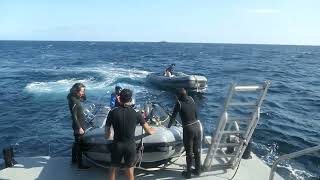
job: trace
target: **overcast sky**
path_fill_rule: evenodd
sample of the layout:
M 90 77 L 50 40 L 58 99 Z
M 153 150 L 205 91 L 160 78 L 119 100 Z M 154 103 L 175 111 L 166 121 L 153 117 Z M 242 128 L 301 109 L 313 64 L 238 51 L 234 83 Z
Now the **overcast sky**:
M 120 1 L 96 0 L 16 0 L 0 0 L 0 40 L 69 40 L 92 41 L 142 41 L 146 42 L 153 41 L 186 42 L 229 43 L 270 44 L 293 44 L 320 45 L 320 0 L 188 0 L 124 0 Z

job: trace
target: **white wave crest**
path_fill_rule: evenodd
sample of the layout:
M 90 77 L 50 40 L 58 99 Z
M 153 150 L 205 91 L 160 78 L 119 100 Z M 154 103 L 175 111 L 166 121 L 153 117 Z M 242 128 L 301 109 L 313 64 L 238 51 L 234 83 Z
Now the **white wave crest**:
M 287 163 L 283 164 L 280 163 L 278 166 L 278 168 L 283 168 L 289 171 L 290 173 L 290 178 L 294 178 L 298 180 L 301 180 L 313 178 L 317 177 L 315 176 L 310 173 L 303 170 L 297 169 L 292 166 L 292 165 Z
M 79 68 L 73 69 L 73 71 L 84 72 L 94 72 L 99 74 L 105 78 L 108 82 L 110 82 L 114 81 L 119 78 L 123 78 L 126 77 L 134 79 L 137 78 L 144 78 L 151 72 L 141 70 L 133 69 L 117 68 L 110 66 L 100 66 L 102 67 L 86 68 Z
M 102 90 L 108 93 L 112 92 L 114 87 L 111 87 L 116 83 L 121 83 L 123 88 L 127 88 L 134 89 L 135 92 L 139 92 L 144 91 L 144 87 L 139 87 L 139 85 L 131 84 L 128 82 L 121 82 L 121 79 L 125 78 L 130 80 L 134 80 L 143 81 L 143 80 L 149 72 L 147 71 L 132 69 L 116 68 L 111 64 L 107 66 L 95 67 L 81 67 L 69 69 L 65 68 L 53 69 L 41 69 L 41 71 L 46 71 L 52 73 L 53 70 L 56 76 L 62 75 L 62 77 L 64 73 L 92 73 L 92 76 L 85 79 L 77 79 L 75 78 L 63 79 L 55 81 L 40 82 L 40 81 L 33 82 L 26 85 L 25 90 L 30 93 L 55 93 L 68 92 L 74 83 L 80 82 L 86 85 L 86 90 Z M 99 82 L 94 76 L 94 74 L 98 74 L 102 77 Z
M 64 79 L 55 81 L 47 82 L 33 82 L 26 85 L 25 90 L 30 93 L 43 93 L 62 92 L 67 92 L 71 88 L 74 83 L 79 82 L 86 84 L 92 84 L 92 82 L 90 82 L 90 79 L 76 80 L 78 79 Z

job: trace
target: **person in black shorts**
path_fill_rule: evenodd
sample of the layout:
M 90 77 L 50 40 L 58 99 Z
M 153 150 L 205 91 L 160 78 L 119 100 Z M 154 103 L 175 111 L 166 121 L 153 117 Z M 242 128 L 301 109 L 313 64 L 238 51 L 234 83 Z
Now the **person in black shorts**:
M 177 90 L 176 97 L 177 95 L 177 101 L 174 107 L 174 109 L 168 125 L 169 129 L 174 122 L 178 112 L 179 112 L 181 119 L 183 127 L 183 141 L 186 152 L 186 162 L 187 166 L 186 171 L 182 171 L 182 175 L 187 179 L 191 178 L 191 174 L 195 174 L 195 175 L 199 176 L 201 172 L 201 161 L 200 157 L 201 147 L 201 137 L 202 139 L 201 125 L 199 120 L 197 120 L 197 114 L 196 105 L 192 97 L 188 96 L 186 90 L 183 88 Z M 192 168 L 193 154 L 195 159 L 195 169 L 192 171 L 191 166 Z
M 136 157 L 135 131 L 136 126 L 139 122 L 144 129 L 148 134 L 155 134 L 155 129 L 151 128 L 145 121 L 141 113 L 136 112 L 131 106 L 132 96 L 132 91 L 128 89 L 123 89 L 120 94 L 120 99 L 121 103 L 120 106 L 113 109 L 109 112 L 105 128 L 106 138 L 109 139 L 111 135 L 111 131 L 110 130 L 112 125 L 114 132 L 114 136 L 111 151 L 111 169 L 110 180 L 115 180 L 116 174 L 117 169 L 121 164 L 123 158 L 125 163 L 124 165 L 127 169 L 128 180 L 134 180 L 134 164 Z

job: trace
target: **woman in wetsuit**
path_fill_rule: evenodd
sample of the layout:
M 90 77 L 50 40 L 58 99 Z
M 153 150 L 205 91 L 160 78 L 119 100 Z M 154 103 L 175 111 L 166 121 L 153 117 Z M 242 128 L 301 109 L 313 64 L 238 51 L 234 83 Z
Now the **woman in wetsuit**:
M 70 112 L 72 121 L 72 127 L 74 131 L 74 136 L 75 142 L 73 143 L 72 152 L 72 163 L 78 163 L 78 168 L 83 169 L 89 168 L 89 167 L 82 164 L 82 158 L 83 140 L 83 136 L 85 132 L 84 126 L 85 122 L 85 117 L 81 103 L 81 102 L 86 100 L 85 89 L 85 85 L 81 83 L 75 83 L 70 90 L 70 92 L 67 97 Z
M 201 161 L 200 157 L 201 145 L 201 138 L 202 134 L 200 121 L 197 120 L 197 114 L 196 105 L 192 97 L 188 96 L 185 89 L 183 88 L 177 90 L 176 97 L 177 95 L 177 101 L 174 107 L 174 109 L 168 125 L 169 129 L 174 122 L 178 112 L 179 112 L 181 119 L 183 127 L 183 141 L 186 152 L 186 162 L 187 166 L 186 171 L 182 171 L 182 175 L 187 179 L 191 178 L 191 174 L 199 176 L 201 172 Z M 195 169 L 191 170 L 193 154 L 195 159 Z

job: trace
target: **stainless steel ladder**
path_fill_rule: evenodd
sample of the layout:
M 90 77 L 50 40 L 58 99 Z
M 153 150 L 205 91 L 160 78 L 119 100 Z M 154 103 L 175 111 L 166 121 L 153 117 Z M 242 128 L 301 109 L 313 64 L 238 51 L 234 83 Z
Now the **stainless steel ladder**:
M 203 166 L 204 171 L 208 171 L 211 170 L 212 163 L 213 159 L 218 158 L 223 161 L 216 165 L 226 168 L 235 168 L 239 163 L 246 148 L 247 144 L 250 140 L 254 130 L 259 120 L 260 116 L 260 109 L 263 101 L 267 93 L 268 89 L 270 85 L 270 81 L 265 81 L 262 86 L 254 85 L 238 85 L 234 83 L 231 85 L 224 103 L 223 113 L 221 114 L 218 126 L 211 136 L 211 141 Z M 247 106 L 247 111 L 252 110 L 246 114 L 250 114 L 244 117 L 237 116 L 233 117 L 229 116 L 233 112 L 233 108 L 243 108 Z M 251 95 L 249 99 L 253 99 L 252 95 L 256 95 L 255 98 L 255 102 L 248 103 L 243 97 L 241 100 L 241 95 L 244 95 L 245 91 Z M 226 141 L 227 137 L 231 136 L 236 137 L 236 141 L 231 142 Z M 234 151 L 233 153 L 226 153 L 225 148 L 227 147 L 232 147 Z M 232 126 L 238 127 L 232 129 Z

